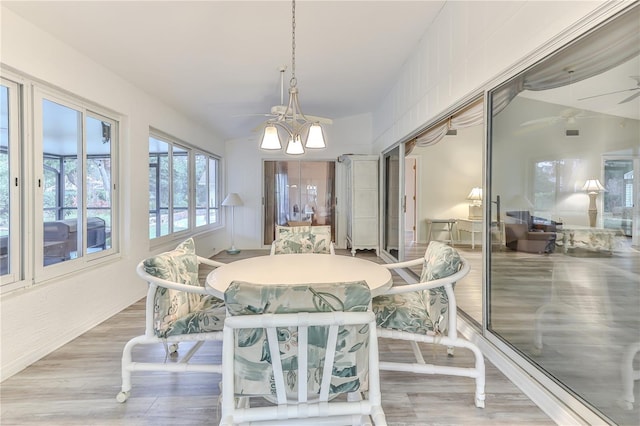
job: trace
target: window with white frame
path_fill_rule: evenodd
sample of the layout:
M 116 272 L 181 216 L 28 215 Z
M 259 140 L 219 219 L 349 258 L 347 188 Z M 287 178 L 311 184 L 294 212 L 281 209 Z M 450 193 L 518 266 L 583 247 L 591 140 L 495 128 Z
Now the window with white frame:
M 38 282 L 87 267 L 90 263 L 117 253 L 117 140 L 119 120 L 116 115 L 86 101 L 30 81 L 26 78 L 16 77 L 15 81 L 3 77 L 0 92 L 0 270 L 3 292 L 21 286 L 26 283 Z M 22 130 L 21 116 L 33 117 L 30 129 Z M 27 145 L 34 149 L 21 149 Z
M 220 192 L 218 187 L 219 181 L 218 175 L 219 163 L 219 159 L 209 154 L 198 152 L 195 155 L 195 172 L 196 186 L 195 190 L 196 196 L 195 202 L 196 214 L 196 218 L 195 227 L 211 224 L 216 224 L 220 223 L 219 208 L 220 203 L 219 196 Z
M 19 277 L 19 263 L 21 216 L 19 212 L 19 205 L 18 190 L 21 183 L 18 178 L 20 167 L 18 154 L 20 149 L 19 126 L 19 85 L 3 78 L 0 87 L 0 276 L 3 285 L 15 282 Z
M 533 194 L 534 213 L 537 215 L 551 214 L 552 215 L 556 214 L 557 205 L 565 198 L 575 192 L 574 184 L 577 180 L 581 166 L 581 161 L 577 159 L 563 159 L 559 160 L 552 160 L 536 161 L 534 165 Z
M 219 206 L 219 185 L 220 179 L 219 158 L 211 154 L 189 148 L 187 144 L 176 140 L 159 132 L 152 131 L 149 138 L 149 238 L 155 239 L 220 223 Z
M 90 108 L 80 101 L 48 91 L 34 90 L 34 115 L 37 119 L 34 135 L 41 163 L 36 162 L 36 185 L 41 202 L 42 219 L 35 222 L 42 226 L 41 240 L 41 249 L 36 257 L 36 263 L 46 269 L 51 266 L 72 261 L 80 264 L 114 252 L 115 223 L 116 163 L 114 159 L 115 154 L 117 121 Z

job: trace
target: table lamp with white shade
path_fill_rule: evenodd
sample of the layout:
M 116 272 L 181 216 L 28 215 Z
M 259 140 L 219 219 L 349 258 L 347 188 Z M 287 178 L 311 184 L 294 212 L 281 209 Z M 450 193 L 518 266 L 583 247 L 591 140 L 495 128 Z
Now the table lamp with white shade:
M 468 220 L 477 220 L 482 219 L 482 198 L 483 200 L 482 188 L 474 186 L 467 197 L 467 199 L 471 201 L 471 204 L 469 204 L 469 213 Z
M 589 220 L 590 227 L 595 227 L 596 225 L 597 212 L 596 201 L 597 195 L 601 192 L 606 191 L 605 187 L 600 183 L 598 179 L 591 179 L 586 181 L 585 185 L 583 186 L 582 190 L 587 191 L 590 201 L 588 212 Z
M 237 254 L 241 251 L 235 247 L 234 240 L 234 212 L 235 206 L 242 206 L 243 204 L 242 200 L 237 193 L 229 193 L 222 203 L 223 206 L 229 206 L 232 208 L 231 217 L 231 247 L 225 251 L 229 254 Z

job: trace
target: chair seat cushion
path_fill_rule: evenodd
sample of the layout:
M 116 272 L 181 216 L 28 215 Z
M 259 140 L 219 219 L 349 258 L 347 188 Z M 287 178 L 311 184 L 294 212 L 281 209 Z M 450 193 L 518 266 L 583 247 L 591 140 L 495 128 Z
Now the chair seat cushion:
M 161 331 L 157 335 L 164 338 L 175 335 L 222 331 L 226 314 L 226 309 L 224 301 L 213 296 L 204 296 L 192 311 L 181 317 L 175 318 L 167 322 L 162 324 Z
M 434 324 L 430 317 L 428 309 L 428 294 L 424 291 L 386 295 L 382 295 L 372 299 L 372 309 L 375 314 L 378 327 L 398 330 L 418 334 L 433 334 L 434 330 Z

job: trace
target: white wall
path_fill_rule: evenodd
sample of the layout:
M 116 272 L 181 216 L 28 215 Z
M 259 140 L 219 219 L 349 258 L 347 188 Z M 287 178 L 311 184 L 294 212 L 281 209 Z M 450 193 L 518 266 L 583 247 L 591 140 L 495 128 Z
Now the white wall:
M 236 208 L 235 223 L 235 242 L 238 247 L 249 249 L 263 248 L 262 241 L 262 226 L 263 214 L 262 208 L 263 182 L 263 161 L 280 159 L 293 160 L 321 160 L 336 161 L 338 156 L 349 153 L 358 154 L 371 154 L 371 130 L 372 126 L 370 114 L 365 114 L 334 120 L 333 124 L 325 127 L 325 134 L 327 141 L 327 148 L 319 151 L 309 151 L 302 157 L 287 156 L 282 152 L 274 153 L 258 150 L 260 135 L 256 134 L 253 138 L 233 140 L 226 143 L 227 185 L 228 192 L 237 192 L 243 200 L 244 206 Z M 341 178 L 339 166 L 336 170 L 337 179 L 336 190 L 339 201 L 335 211 L 338 218 L 338 233 L 341 234 L 344 227 L 342 207 Z M 343 237 L 336 240 L 342 241 Z
M 2 6 L 1 13 L 1 59 L 3 64 L 37 79 L 44 81 L 117 112 L 123 116 L 120 146 L 121 217 L 121 257 L 107 264 L 27 288 L 2 295 L 0 300 L 1 316 L 1 379 L 8 377 L 143 297 L 147 285 L 135 276 L 135 264 L 150 254 L 148 235 L 148 143 L 149 125 L 183 140 L 223 155 L 225 148 L 216 135 L 199 125 L 188 120 L 176 111 L 169 108 L 116 75 L 51 37 Z M 197 244 L 199 252 L 208 257 L 214 248 L 226 247 L 227 235 L 222 231 L 199 237 Z
M 482 187 L 483 143 L 483 126 L 479 125 L 470 128 L 460 129 L 456 136 L 446 136 L 435 145 L 427 147 L 416 147 L 411 154 L 418 159 L 417 194 L 418 206 L 417 210 L 418 234 L 418 241 L 423 243 L 427 241 L 427 229 L 425 219 L 430 218 L 434 219 L 467 218 L 469 201 L 465 199 L 473 187 Z M 445 235 L 437 236 L 434 228 L 433 240 Z

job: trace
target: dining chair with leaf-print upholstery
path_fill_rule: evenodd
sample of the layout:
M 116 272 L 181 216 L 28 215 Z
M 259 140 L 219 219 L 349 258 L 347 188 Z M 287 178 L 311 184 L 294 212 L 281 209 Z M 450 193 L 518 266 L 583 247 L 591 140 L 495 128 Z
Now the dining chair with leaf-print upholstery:
M 301 226 L 287 227 L 277 225 L 275 239 L 272 243 L 270 255 L 283 254 L 308 253 L 335 254 L 334 244 L 331 240 L 331 227 L 327 225 L 315 226 Z
M 380 369 L 425 374 L 439 374 L 469 377 L 475 379 L 475 405 L 481 408 L 485 407 L 485 367 L 483 355 L 476 345 L 457 334 L 457 306 L 454 291 L 455 283 L 467 275 L 470 270 L 469 262 L 458 254 L 456 249 L 437 241 L 430 241 L 423 258 L 402 262 L 382 265 L 389 269 L 402 269 L 423 265 L 419 283 L 394 286 L 383 295 L 373 298 L 372 307 L 375 314 L 378 327 L 378 337 L 404 340 L 410 342 L 416 359 L 415 363 L 380 361 Z M 461 347 L 470 350 L 476 359 L 473 367 L 460 367 L 426 364 L 418 343 L 424 343 L 447 346 L 448 355 L 453 356 L 455 347 Z
M 222 368 L 221 364 L 189 363 L 190 359 L 205 341 L 222 340 L 222 330 L 226 313 L 226 309 L 222 300 L 208 294 L 203 285 L 199 280 L 199 265 L 203 264 L 213 268 L 224 264 L 196 255 L 194 240 L 189 238 L 174 249 L 143 260 L 136 268 L 138 275 L 148 283 L 145 317 L 145 333 L 133 338 L 124 346 L 122 357 L 122 387 L 116 398 L 120 402 L 125 402 L 130 395 L 132 373 L 136 371 L 197 372 L 216 373 L 221 374 Z M 181 341 L 194 343 L 185 355 L 170 362 L 133 362 L 133 350 L 137 345 L 164 344 L 166 358 L 176 355 Z
M 221 425 L 250 424 L 366 424 L 386 425 L 385 415 L 382 409 L 378 367 L 378 350 L 374 315 L 370 310 L 370 291 L 365 282 L 283 285 L 263 285 L 234 281 L 225 292 L 225 301 L 228 312 L 224 327 Z

